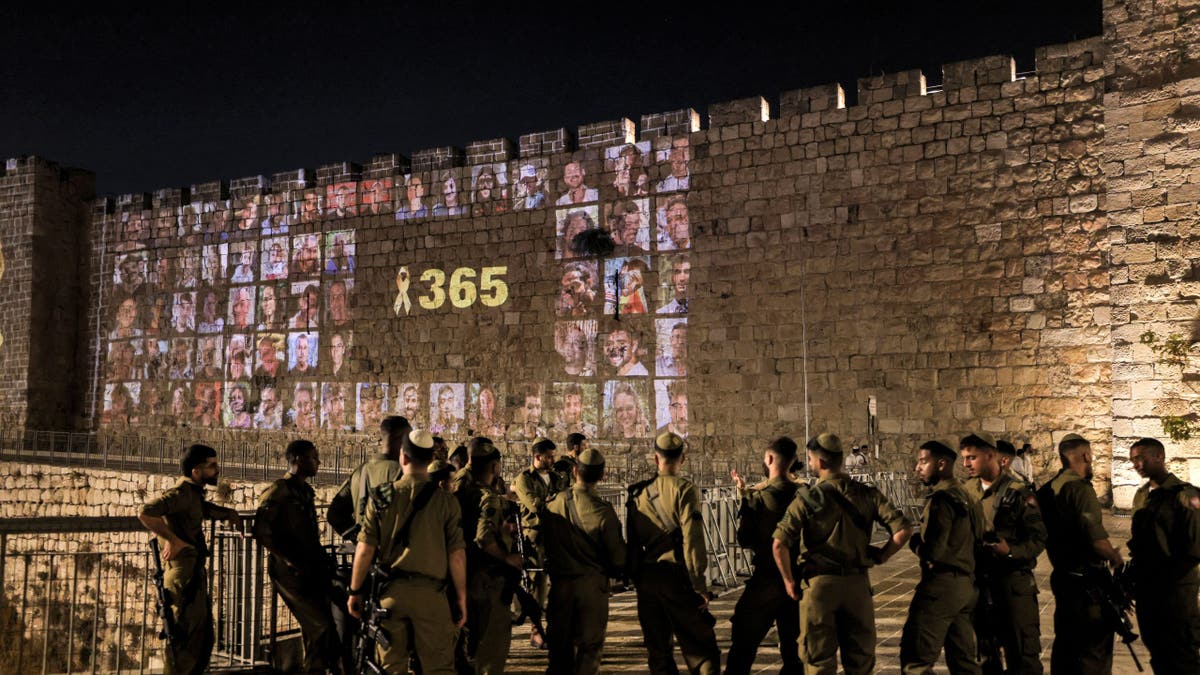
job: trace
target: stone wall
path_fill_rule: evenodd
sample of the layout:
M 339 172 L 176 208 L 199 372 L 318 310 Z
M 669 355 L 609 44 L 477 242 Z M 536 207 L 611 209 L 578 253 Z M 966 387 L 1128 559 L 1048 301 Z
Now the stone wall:
M 1106 67 L 1104 167 L 1107 176 L 1112 299 L 1114 491 L 1117 504 L 1128 505 L 1140 480 L 1127 459 L 1130 444 L 1142 436 L 1164 437 L 1163 418 L 1178 418 L 1195 426 L 1200 405 L 1200 311 L 1200 68 L 1200 2 L 1153 3 L 1142 0 L 1105 1 L 1105 38 L 1111 52 Z M 1187 481 L 1200 479 L 1200 433 L 1190 439 L 1167 443 L 1171 470 Z M 1173 357 L 1160 349 L 1171 342 L 1191 352 Z

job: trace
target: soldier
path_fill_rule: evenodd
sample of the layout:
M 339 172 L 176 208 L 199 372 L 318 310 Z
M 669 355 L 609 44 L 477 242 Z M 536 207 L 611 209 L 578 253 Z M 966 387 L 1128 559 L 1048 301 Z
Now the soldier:
M 1057 449 L 1063 467 L 1054 478 L 1039 489 L 1036 494 L 1048 534 L 1046 549 L 1053 567 L 1051 586 L 1056 603 L 1053 620 L 1055 637 L 1052 650 L 1050 671 L 1056 675 L 1063 673 L 1106 673 L 1111 671 L 1114 630 L 1105 620 L 1100 602 L 1090 591 L 1088 575 L 1104 568 L 1106 562 L 1116 568 L 1123 564 L 1122 555 L 1112 546 L 1102 522 L 1101 506 L 1092 485 L 1092 452 L 1089 442 L 1077 434 L 1071 433 L 1063 437 Z
M 1005 440 L 997 440 L 995 449 L 997 461 L 1002 472 L 1010 474 L 1017 480 L 1025 484 L 1032 492 L 1033 483 L 1028 474 L 1026 465 L 1018 462 L 1017 450 L 1013 444 Z
M 1200 609 L 1197 602 L 1200 582 L 1197 565 L 1200 561 L 1200 491 L 1167 471 L 1164 445 L 1156 439 L 1144 438 L 1137 441 L 1130 450 L 1130 457 L 1135 469 L 1148 481 L 1134 494 L 1133 517 L 1129 546 L 1134 567 L 1135 595 L 1138 624 L 1144 641 L 1151 654 L 1151 668 L 1156 673 L 1200 673 Z
M 686 457 L 683 438 L 667 431 L 655 439 L 655 461 L 658 471 L 656 477 L 629 486 L 627 509 L 630 555 L 633 559 L 632 579 L 636 587 L 638 617 L 648 652 L 650 671 L 654 673 L 676 673 L 672 642 L 672 633 L 677 640 L 690 673 L 716 674 L 720 667 L 720 654 L 714 631 L 715 620 L 708 610 L 707 557 L 699 492 L 693 483 L 678 474 Z
M 429 479 L 427 468 L 433 454 L 433 437 L 425 430 L 414 430 L 404 435 L 401 458 L 402 477 L 392 484 L 392 497 L 386 505 L 370 499 L 355 553 L 348 610 L 358 618 L 363 608 L 363 592 L 372 563 L 376 559 L 389 573 L 389 581 L 380 600 L 381 607 L 390 612 L 381 625 L 391 639 L 388 648 L 377 646 L 377 654 L 383 668 L 390 673 L 408 672 L 410 653 L 415 651 L 425 675 L 454 673 L 453 644 L 455 625 L 461 627 L 467 618 L 466 565 L 460 510 L 457 501 Z M 457 622 L 453 618 L 445 597 L 447 570 L 456 592 Z
M 1001 469 L 998 455 L 1004 442 L 999 440 L 993 448 L 991 436 L 981 431 L 960 440 L 960 454 L 970 478 L 962 486 L 973 499 L 980 501 L 984 520 L 984 542 L 976 557 L 976 580 L 981 592 L 976 611 L 975 628 L 981 650 L 984 642 L 996 645 L 992 653 L 981 653 L 983 672 L 989 674 L 1006 672 L 1017 674 L 1042 673 L 1037 583 L 1032 574 L 1038 557 L 1045 548 L 1046 530 L 1032 489 L 1009 471 Z M 1003 650 L 1003 663 L 996 657 Z
M 739 545 L 752 551 L 754 570 L 734 610 L 732 620 L 732 642 L 727 659 L 725 675 L 749 674 L 759 646 L 774 622 L 777 627 L 780 653 L 783 663 L 780 673 L 786 675 L 803 673 L 798 653 L 799 624 L 798 603 L 790 598 L 775 565 L 772 551 L 773 533 L 799 487 L 789 477 L 788 472 L 797 455 L 797 444 L 789 437 L 780 437 L 770 443 L 764 453 L 763 462 L 769 475 L 767 480 L 747 490 L 736 471 L 730 473 L 742 494 L 737 535 Z
M 902 632 L 900 657 L 903 673 L 931 673 L 944 644 L 948 669 L 952 673 L 980 673 L 972 617 L 977 595 L 974 585 L 975 548 L 982 531 L 981 506 L 962 487 L 953 474 L 957 455 L 953 449 L 937 441 L 929 441 L 919 447 L 915 473 L 932 492 L 927 498 L 921 521 L 921 531 L 908 542 L 920 559 L 921 578 L 915 590 Z
M 331 563 L 322 546 L 315 505 L 315 491 L 306 481 L 316 475 L 321 462 L 315 445 L 310 440 L 294 440 L 287 446 L 285 454 L 290 470 L 283 478 L 275 481 L 261 496 L 254 524 L 254 538 L 271 553 L 268 563 L 268 571 L 276 589 L 300 625 L 304 649 L 303 672 L 323 672 L 336 669 L 341 653 L 341 646 L 331 607 Z
M 209 554 L 203 535 L 202 522 L 205 518 L 225 520 L 236 526 L 241 522 L 236 510 L 211 504 L 204 497 L 205 486 L 217 484 L 220 471 L 214 448 L 194 443 L 181 460 L 182 478 L 160 497 L 144 504 L 138 516 L 143 525 L 159 538 L 162 554 L 165 561 L 164 585 L 172 600 L 171 604 L 180 638 L 168 642 L 165 672 L 172 674 L 199 674 L 207 668 L 215 640 L 212 622 L 211 600 L 208 595 L 204 560 Z
M 818 481 L 815 486 L 800 486 L 773 535 L 772 552 L 789 596 L 798 602 L 801 635 L 800 654 L 806 673 L 832 674 L 837 672 L 837 654 L 840 647 L 846 675 L 856 675 L 874 672 L 876 639 L 872 593 L 867 571 L 872 564 L 883 564 L 897 552 L 911 536 L 911 524 L 878 490 L 850 478 L 842 469 L 844 456 L 838 436 L 824 432 L 806 444 L 808 465 L 817 471 Z M 869 546 L 874 522 L 882 524 L 892 536 L 882 549 Z M 792 547 L 799 546 L 799 555 L 794 573 Z
M 460 444 L 449 454 L 448 461 L 455 471 L 458 471 L 464 468 L 468 462 L 468 452 L 466 446 Z
M 431 481 L 447 492 L 452 494 L 452 487 L 451 483 L 454 471 L 454 467 L 446 461 L 435 460 L 428 465 L 428 473 Z
M 589 445 L 587 437 L 581 433 L 570 433 L 566 440 L 567 449 L 564 455 L 554 462 L 553 470 L 561 477 L 563 485 L 558 489 L 564 489 L 571 485 L 575 461 L 584 450 L 588 449 Z
M 330 502 L 327 512 L 327 521 L 333 529 L 347 540 L 354 541 L 365 516 L 370 494 L 380 487 L 388 486 L 399 477 L 402 469 L 398 460 L 401 450 L 402 440 L 412 428 L 407 419 L 399 416 L 388 416 L 380 422 L 381 442 L 381 452 L 358 466 L 341 486 Z
M 548 438 L 536 438 L 531 447 L 532 465 L 519 474 L 514 482 L 514 488 L 519 503 L 523 534 L 530 545 L 527 555 L 536 567 L 544 567 L 545 555 L 538 514 L 548 501 L 562 488 L 563 478 L 552 469 L 556 445 Z M 534 596 L 540 606 L 545 607 L 549 580 L 545 571 L 533 574 L 532 587 Z M 530 639 L 531 646 L 538 649 L 546 649 L 545 639 L 537 631 L 536 627 L 531 624 Z
M 504 570 L 502 564 L 520 571 L 524 562 L 519 554 L 511 553 L 514 532 L 504 521 L 503 495 L 498 489 L 501 454 L 489 438 L 478 436 L 471 439 L 469 446 L 470 462 L 455 478 L 455 495 L 463 512 L 463 530 L 466 538 L 470 584 L 468 588 L 469 614 L 467 652 L 474 660 L 476 674 L 502 673 L 509 652 L 512 629 L 508 603 L 503 599 L 505 586 L 512 573 Z
M 551 581 L 548 614 L 549 673 L 595 674 L 599 671 L 609 612 L 610 578 L 622 576 L 626 555 L 626 545 L 620 530 L 621 525 L 613 506 L 599 497 L 596 488 L 604 473 L 604 459 L 599 451 L 588 449 L 580 454 L 573 466 L 574 486 L 558 494 L 542 511 L 542 523 L 546 544 L 546 568 Z

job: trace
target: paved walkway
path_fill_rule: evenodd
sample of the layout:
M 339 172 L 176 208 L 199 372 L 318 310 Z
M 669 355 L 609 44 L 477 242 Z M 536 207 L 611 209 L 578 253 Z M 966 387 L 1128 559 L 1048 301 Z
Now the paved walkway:
M 919 577 L 916 557 L 905 549 L 886 565 L 873 569 L 871 575 L 876 604 L 878 674 L 894 675 L 900 673 L 898 662 L 901 631 L 912 594 Z M 603 672 L 646 672 L 645 650 L 639 645 L 641 632 L 637 622 L 634 595 L 629 592 L 614 597 L 611 607 L 609 630 L 605 651 Z M 519 674 L 545 673 L 546 664 L 545 652 L 536 651 L 529 646 L 527 625 L 514 629 L 512 656 L 505 672 Z M 1044 554 L 1036 571 L 1040 592 L 1043 662 L 1048 673 L 1053 626 L 1052 621 L 1054 605 L 1048 578 L 1051 568 Z M 740 589 L 721 596 L 711 604 L 717 620 L 717 634 L 723 656 L 728 650 L 730 633 L 729 617 L 740 593 Z M 772 644 L 776 634 L 772 630 L 759 653 L 754 673 L 776 673 L 779 666 L 778 651 Z M 1128 651 L 1118 638 L 1115 647 L 1113 672 L 1122 675 L 1136 672 Z M 1123 548 L 1128 537 L 1129 519 L 1125 518 L 1106 517 L 1105 523 L 1116 544 Z M 1148 673 L 1148 653 L 1140 641 L 1133 646 Z M 682 672 L 686 672 L 681 659 L 677 659 Z M 938 672 L 946 672 L 943 665 Z

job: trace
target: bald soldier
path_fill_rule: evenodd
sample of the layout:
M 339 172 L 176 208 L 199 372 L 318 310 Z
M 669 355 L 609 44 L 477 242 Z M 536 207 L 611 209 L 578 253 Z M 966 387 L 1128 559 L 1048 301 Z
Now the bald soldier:
M 767 480 L 748 489 L 737 471 L 730 472 L 742 495 L 736 536 L 739 545 L 753 552 L 753 571 L 734 610 L 732 618 L 732 642 L 727 658 L 725 675 L 744 675 L 750 673 L 760 644 L 767 634 L 772 624 L 776 624 L 780 653 L 783 664 L 779 672 L 784 675 L 799 674 L 803 670 L 798 653 L 799 624 L 798 603 L 789 596 L 774 562 L 772 550 L 773 534 L 794 496 L 798 485 L 789 477 L 789 471 L 796 458 L 797 444 L 789 437 L 780 437 L 771 442 L 764 451 L 763 464 L 768 474 Z
M 380 453 L 357 466 L 331 500 L 327 510 L 327 523 L 346 540 L 355 541 L 364 518 L 370 495 L 380 487 L 388 486 L 400 476 L 401 470 L 399 459 L 403 439 L 412 428 L 407 419 L 400 416 L 388 416 L 380 422 Z
M 605 460 L 598 450 L 588 449 L 580 453 L 573 464 L 574 485 L 558 494 L 542 511 L 542 525 L 545 536 L 546 568 L 550 578 L 548 615 L 549 672 L 588 675 L 599 672 L 609 613 L 610 578 L 622 576 L 626 557 L 626 544 L 620 530 L 621 524 L 612 505 L 599 497 L 596 486 L 604 476 Z
M 408 672 L 410 652 L 415 652 L 426 675 L 455 673 L 453 645 L 455 624 L 445 597 L 448 572 L 456 593 L 460 628 L 467 618 L 466 563 L 460 510 L 456 501 L 428 478 L 427 467 L 433 455 L 433 437 L 425 430 L 414 430 L 404 435 L 400 460 L 403 475 L 392 484 L 392 497 L 385 507 L 370 499 L 356 549 L 349 593 L 348 611 L 359 618 L 363 608 L 363 594 L 372 562 L 376 560 L 388 573 L 389 580 L 380 599 L 381 608 L 390 612 L 381 624 L 391 640 L 387 648 L 377 645 L 377 654 L 383 668 L 390 673 Z
M 919 558 L 921 575 L 910 604 L 908 615 L 902 631 L 900 657 L 903 672 L 907 674 L 930 674 L 944 646 L 947 667 L 951 673 L 980 674 L 972 616 L 978 595 L 974 585 L 975 550 L 983 529 L 981 507 L 963 488 L 954 475 L 957 452 L 937 440 L 924 443 L 917 451 L 915 474 L 931 492 L 927 498 L 921 520 L 921 531 L 910 540 L 910 546 Z
M 846 675 L 857 675 L 874 672 L 876 637 L 873 598 L 867 571 L 872 564 L 883 564 L 898 551 L 911 536 L 911 524 L 877 489 L 850 478 L 842 469 L 844 457 L 839 437 L 826 432 L 808 441 L 808 465 L 816 470 L 819 481 L 813 486 L 800 486 L 773 535 L 772 554 L 789 596 L 798 601 L 801 636 L 800 657 L 808 675 L 837 673 L 838 648 Z M 882 549 L 870 546 L 872 530 L 876 521 L 886 528 L 891 536 Z M 799 549 L 794 568 L 792 549 Z
M 1106 673 L 1111 672 L 1114 630 L 1106 620 L 1100 602 L 1091 591 L 1087 577 L 1097 570 L 1103 571 L 1106 563 L 1115 568 L 1123 564 L 1123 557 L 1112 545 L 1102 522 L 1101 506 L 1092 484 L 1092 450 L 1089 442 L 1077 434 L 1071 433 L 1064 436 L 1057 447 L 1063 469 L 1037 491 L 1036 496 L 1047 530 L 1047 552 L 1053 567 L 1050 581 L 1056 604 L 1053 620 L 1055 636 L 1051 656 L 1051 672 L 1057 675 L 1061 673 Z
M 539 437 L 531 445 L 531 466 L 522 471 L 514 480 L 514 489 L 519 503 L 523 534 L 530 545 L 525 552 L 535 567 L 545 567 L 544 539 L 541 532 L 539 512 L 561 487 L 564 480 L 553 469 L 556 446 L 549 438 Z M 540 606 L 545 607 L 547 598 L 549 580 L 544 571 L 535 573 L 532 580 L 532 592 Z M 537 631 L 536 627 L 531 624 L 530 635 L 531 646 L 541 649 L 545 648 L 544 638 Z
M 959 454 L 970 478 L 963 485 L 964 490 L 981 503 L 984 522 L 984 537 L 976 558 L 976 584 L 982 590 L 976 610 L 975 629 L 979 642 L 986 641 L 999 647 L 981 655 L 983 672 L 988 675 L 1005 672 L 1027 674 L 1042 674 L 1038 590 L 1033 570 L 1045 546 L 1046 530 L 1031 487 L 1018 478 L 1010 469 L 1002 468 L 1002 457 L 1016 454 L 1013 445 L 995 440 L 986 432 L 978 432 L 959 440 Z M 1003 663 L 993 657 L 1003 652 Z
M 1164 445 L 1155 438 L 1141 438 L 1131 447 L 1130 457 L 1135 469 L 1148 480 L 1134 495 L 1130 548 L 1134 569 L 1136 609 L 1141 636 L 1151 654 L 1150 665 L 1155 673 L 1200 673 L 1200 609 L 1197 602 L 1200 586 L 1200 491 L 1167 471 Z
M 633 559 L 630 572 L 636 588 L 638 617 L 647 649 L 650 673 L 678 673 L 673 654 L 672 635 L 677 640 L 689 672 L 710 675 L 720 672 L 720 654 L 714 631 L 715 620 L 708 610 L 709 599 L 706 574 L 708 564 L 699 493 L 694 484 L 679 475 L 686 454 L 683 438 L 667 431 L 654 440 L 656 477 L 629 486 L 627 508 L 629 554 Z

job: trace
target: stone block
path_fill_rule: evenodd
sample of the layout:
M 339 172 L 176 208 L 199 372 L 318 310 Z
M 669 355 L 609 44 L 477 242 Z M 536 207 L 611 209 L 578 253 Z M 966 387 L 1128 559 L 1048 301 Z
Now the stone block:
M 714 129 L 748 123 L 764 122 L 770 119 L 770 105 L 763 96 L 756 96 L 747 98 L 712 104 L 708 107 L 709 129 Z

